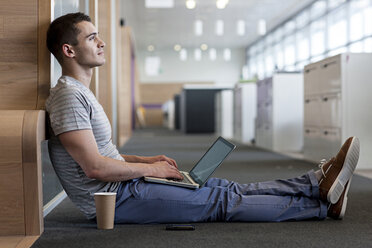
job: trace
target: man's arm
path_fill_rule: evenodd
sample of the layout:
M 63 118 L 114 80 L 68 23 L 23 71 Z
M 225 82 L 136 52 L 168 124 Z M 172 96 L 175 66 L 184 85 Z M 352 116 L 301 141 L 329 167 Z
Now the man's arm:
M 151 156 L 147 157 L 148 156 L 127 155 L 121 154 L 121 155 L 127 162 L 131 162 L 148 163 L 155 163 L 161 161 L 165 161 L 177 168 L 178 168 L 177 164 L 175 160 L 164 155 Z
M 156 162 L 152 164 L 142 163 L 133 163 L 121 161 L 100 155 L 98 149 L 92 130 L 77 130 L 63 133 L 58 136 L 62 144 L 70 155 L 81 167 L 88 177 L 104 181 L 122 181 L 147 176 L 151 176 L 165 178 L 175 178 L 182 179 L 182 176 L 174 166 L 165 161 Z

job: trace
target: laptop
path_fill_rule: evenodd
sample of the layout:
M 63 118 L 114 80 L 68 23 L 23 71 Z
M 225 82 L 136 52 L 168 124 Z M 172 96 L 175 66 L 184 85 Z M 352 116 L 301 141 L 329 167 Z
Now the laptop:
M 223 138 L 219 137 L 212 145 L 208 150 L 193 168 L 190 172 L 180 171 L 184 178 L 183 180 L 171 179 L 160 178 L 152 177 L 144 177 L 144 180 L 149 182 L 166 184 L 171 185 L 183 187 L 196 189 L 202 187 L 204 184 L 217 168 L 227 157 L 235 148 L 236 146 Z

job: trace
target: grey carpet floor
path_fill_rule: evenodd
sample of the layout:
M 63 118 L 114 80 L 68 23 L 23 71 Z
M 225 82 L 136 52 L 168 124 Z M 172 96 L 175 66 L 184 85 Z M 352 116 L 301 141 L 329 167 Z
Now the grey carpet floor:
M 348 207 L 344 220 L 338 221 L 329 219 L 322 221 L 312 220 L 296 222 L 268 223 L 195 223 L 196 231 L 165 231 L 165 225 L 116 225 L 113 230 L 97 230 L 94 222 L 86 220 L 69 199 L 65 200 L 45 218 L 45 231 L 32 247 L 36 248 L 41 247 L 137 247 L 258 247 L 372 247 L 372 180 L 355 175 L 349 193 Z M 237 148 L 231 155 L 217 170 L 213 176 L 225 178 L 243 183 L 293 177 L 301 175 L 309 170 L 317 168 L 315 164 L 291 158 L 254 147 L 237 144 Z M 152 155 L 164 154 L 175 158 L 181 170 L 189 170 L 200 158 L 216 137 L 212 135 L 184 135 L 179 132 L 160 129 L 147 129 L 136 131 L 125 146 L 120 149 L 121 153 L 131 154 Z

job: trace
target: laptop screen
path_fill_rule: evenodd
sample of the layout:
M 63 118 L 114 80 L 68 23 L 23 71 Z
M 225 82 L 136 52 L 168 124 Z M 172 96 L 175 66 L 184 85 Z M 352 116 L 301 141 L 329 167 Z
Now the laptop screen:
M 230 153 L 236 146 L 221 137 L 219 137 L 189 173 L 192 178 L 201 186 L 206 182 L 209 177 L 214 171 L 223 161 Z

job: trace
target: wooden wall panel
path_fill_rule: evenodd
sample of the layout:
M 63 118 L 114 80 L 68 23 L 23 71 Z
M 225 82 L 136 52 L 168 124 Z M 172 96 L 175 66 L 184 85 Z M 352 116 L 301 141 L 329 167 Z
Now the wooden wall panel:
M 140 86 L 140 94 L 141 104 L 162 104 L 171 99 L 174 99 L 174 94 L 179 94 L 182 90 L 183 86 L 186 84 L 204 84 L 202 85 L 209 84 L 214 84 L 210 82 L 198 83 L 184 83 L 176 82 L 174 83 L 141 83 Z
M 45 37 L 46 29 L 50 22 L 50 1 L 40 0 L 16 0 L 12 1 L 0 1 L 0 55 L 0 109 L 8 109 L 12 110 L 17 109 L 42 109 L 49 92 L 50 84 L 50 57 L 45 44 L 46 36 Z
M 0 40 L 0 71 L 1 75 L 0 80 L 0 109 L 35 109 L 37 102 L 37 35 L 38 15 L 37 11 L 38 5 L 37 0 L 28 0 L 26 1 L 16 0 L 11 2 L 7 1 L 1 1 L 0 6 L 0 19 L 2 19 L 2 34 Z
M 89 15 L 91 19 L 93 24 L 97 27 L 98 27 L 98 0 L 89 0 Z M 90 89 L 92 92 L 96 97 L 98 100 L 98 88 L 99 82 L 98 71 L 98 67 L 94 67 L 96 68 L 93 68 L 93 73 L 90 85 Z
M 0 226 L 0 236 L 7 235 L 40 235 L 43 231 L 43 220 L 42 183 L 41 148 L 41 143 L 45 138 L 45 111 L 33 110 L 17 110 L 13 111 L 7 110 L 0 110 L 0 149 L 1 153 L 0 160 Z
M 98 68 L 98 76 L 99 80 L 98 89 L 98 100 L 103 107 L 112 125 L 112 91 L 111 58 L 111 34 L 112 30 L 111 25 L 111 1 L 102 0 L 98 0 L 98 7 L 97 5 L 98 13 L 98 29 L 100 38 L 103 39 L 106 44 L 105 49 L 105 57 L 106 61 L 104 65 Z
M 48 28 L 51 21 L 51 1 L 39 0 L 38 3 L 39 8 L 38 9 L 38 74 L 37 83 L 38 81 L 37 89 L 38 95 L 37 100 L 37 104 L 36 109 L 45 109 L 45 102 L 48 96 L 49 96 L 51 72 L 50 67 L 50 53 L 46 45 L 46 33 Z
M 22 135 L 24 111 L 0 111 L 0 148 L 1 152 L 0 161 L 0 199 L 2 199 L 0 202 L 0 235 L 25 235 L 24 208 L 24 199 L 22 161 Z
M 129 27 L 119 27 L 118 36 L 118 64 L 118 73 L 117 96 L 117 112 L 118 130 L 117 135 L 118 145 L 120 146 L 124 145 L 131 135 L 132 131 L 132 95 L 131 76 L 132 66 L 131 62 L 132 50 L 130 33 L 131 31 Z
M 24 187 L 25 231 L 26 235 L 40 235 L 43 231 L 43 210 L 42 183 L 41 147 L 41 143 L 45 138 L 45 111 L 26 111 L 24 116 L 22 140 L 22 162 L 24 179 L 23 180 Z

